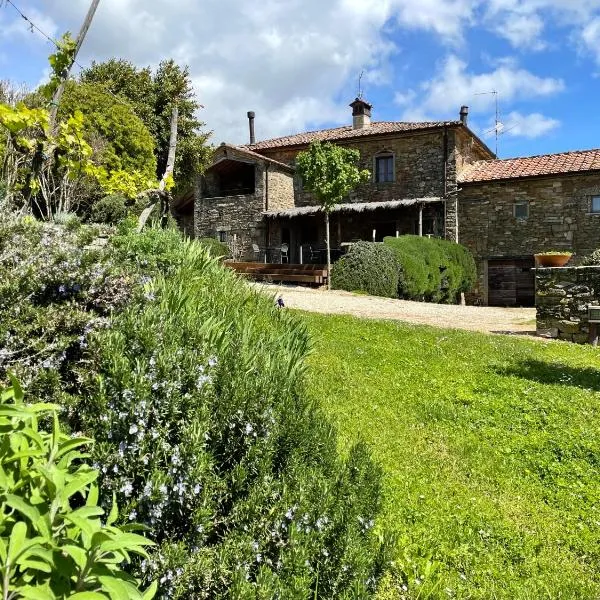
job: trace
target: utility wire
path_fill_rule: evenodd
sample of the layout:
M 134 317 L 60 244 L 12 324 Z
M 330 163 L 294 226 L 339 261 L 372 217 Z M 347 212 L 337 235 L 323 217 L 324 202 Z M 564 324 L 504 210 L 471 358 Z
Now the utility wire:
M 61 49 L 58 41 L 54 39 L 33 22 L 27 15 L 23 13 L 21 9 L 11 0 L 0 0 L 0 8 L 2 8 L 4 4 L 12 6 L 15 11 L 28 23 L 29 29 L 32 33 L 36 31 L 48 41 L 54 45 L 58 51 Z M 131 104 L 127 101 L 113 93 L 111 90 L 103 86 L 103 89 L 115 99 L 115 100 L 131 109 L 135 113 Z M 76 60 L 72 62 L 82 70 L 87 69 Z

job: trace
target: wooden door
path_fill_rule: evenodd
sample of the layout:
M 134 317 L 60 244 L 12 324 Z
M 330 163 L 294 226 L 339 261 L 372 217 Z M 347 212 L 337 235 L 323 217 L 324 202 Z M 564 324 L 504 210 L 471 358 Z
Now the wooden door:
M 488 264 L 488 305 L 493 306 L 534 306 L 535 302 L 534 279 L 534 274 L 532 270 L 534 266 L 534 258 L 489 259 Z

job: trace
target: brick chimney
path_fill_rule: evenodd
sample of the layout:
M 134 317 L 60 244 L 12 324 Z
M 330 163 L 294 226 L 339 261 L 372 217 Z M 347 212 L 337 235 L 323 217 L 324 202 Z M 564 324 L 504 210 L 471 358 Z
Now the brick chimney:
M 371 123 L 371 112 L 372 106 L 361 98 L 357 97 L 350 105 L 353 109 L 352 113 L 353 119 L 353 129 L 363 129 L 369 127 Z
M 468 122 L 469 107 L 464 105 L 463 105 L 460 110 L 460 120 L 463 125 L 467 126 Z

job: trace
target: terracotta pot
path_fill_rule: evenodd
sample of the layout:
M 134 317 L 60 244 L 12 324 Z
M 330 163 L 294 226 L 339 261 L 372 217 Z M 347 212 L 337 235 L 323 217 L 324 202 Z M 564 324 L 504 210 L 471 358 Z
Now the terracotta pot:
M 571 254 L 534 254 L 537 266 L 544 267 L 561 267 L 567 264 L 571 257 Z

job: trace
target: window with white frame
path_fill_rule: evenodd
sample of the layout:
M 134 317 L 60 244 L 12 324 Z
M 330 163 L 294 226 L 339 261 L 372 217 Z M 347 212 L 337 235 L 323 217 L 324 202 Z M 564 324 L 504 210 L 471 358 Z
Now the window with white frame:
M 375 157 L 375 182 L 380 183 L 385 183 L 394 182 L 395 178 L 394 171 L 394 156 L 391 154 L 383 154 Z
M 591 197 L 590 210 L 590 212 L 594 214 L 600 214 L 600 195 L 595 195 Z
M 513 207 L 513 211 L 514 217 L 518 220 L 524 220 L 528 219 L 529 215 L 529 202 L 525 200 L 519 200 L 514 203 Z

